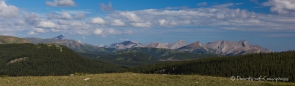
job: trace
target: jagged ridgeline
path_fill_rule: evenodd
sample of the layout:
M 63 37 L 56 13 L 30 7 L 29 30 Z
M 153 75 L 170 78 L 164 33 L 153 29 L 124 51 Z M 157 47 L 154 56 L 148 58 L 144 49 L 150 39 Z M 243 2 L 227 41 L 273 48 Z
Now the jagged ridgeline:
M 144 73 L 157 73 L 178 74 L 196 74 L 214 76 L 220 76 L 225 77 L 238 76 L 246 78 L 250 77 L 255 78 L 262 76 L 262 77 L 266 76 L 268 78 L 288 78 L 290 82 L 295 82 L 294 77 L 295 79 L 295 51 L 285 51 L 287 52 L 273 53 L 266 53 L 252 54 L 237 56 L 221 57 L 211 58 L 207 58 L 195 60 L 186 61 L 170 62 L 156 64 L 132 68 L 130 71 Z
M 92 60 L 82 57 L 71 50 L 64 46 L 53 44 L 37 44 L 25 43 L 23 44 L 0 44 L 0 75 L 21 76 L 27 76 L 25 75 L 35 76 L 42 75 L 40 76 L 49 75 L 67 75 L 78 72 L 81 73 L 100 73 L 113 72 L 120 71 L 122 68 L 118 66 L 100 61 Z

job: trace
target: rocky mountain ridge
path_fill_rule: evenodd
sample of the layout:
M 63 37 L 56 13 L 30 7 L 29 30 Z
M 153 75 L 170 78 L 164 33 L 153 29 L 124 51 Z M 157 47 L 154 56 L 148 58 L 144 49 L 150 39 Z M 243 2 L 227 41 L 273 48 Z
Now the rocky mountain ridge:
M 118 45 L 117 46 L 119 47 L 110 47 L 112 48 L 119 49 L 123 49 L 139 47 L 156 48 L 170 49 L 182 51 L 186 51 L 203 54 L 206 53 L 211 53 L 223 55 L 237 55 L 255 53 L 265 53 L 272 52 L 271 50 L 264 48 L 258 45 L 251 45 L 245 40 L 243 40 L 235 42 L 224 40 L 217 41 L 211 42 L 206 43 L 202 44 L 198 41 L 195 42 L 190 44 L 186 44 L 183 40 L 180 40 L 176 42 L 171 44 L 166 43 L 162 43 L 154 42 L 147 44 L 142 44 L 137 42 L 135 43 L 130 42 L 132 41 L 127 41 L 119 43 L 115 43 L 110 46 Z M 125 44 L 125 43 L 129 43 L 130 44 Z
M 238 55 L 254 53 L 264 53 L 273 52 L 270 50 L 262 47 L 258 45 L 253 45 L 249 44 L 246 40 L 237 41 L 235 42 L 224 40 L 210 42 L 202 44 L 198 41 L 195 42 L 190 44 L 186 44 L 186 42 L 182 40 L 180 40 L 172 44 L 166 43 L 153 42 L 148 44 L 142 44 L 136 41 L 124 41 L 120 43 L 114 43 L 110 45 L 102 47 L 103 46 L 95 46 L 90 44 L 84 43 L 81 42 L 81 41 L 65 39 L 65 35 L 62 35 L 58 36 L 58 40 L 56 37 L 52 39 L 29 38 L 25 38 L 33 43 L 54 43 L 63 45 L 68 47 L 74 50 L 79 51 L 83 50 L 84 51 L 91 51 L 96 50 L 101 48 L 105 48 L 119 50 L 123 50 L 131 48 L 136 48 L 138 47 L 147 48 L 168 49 L 181 51 L 190 52 L 202 54 L 208 54 L 213 53 L 211 54 L 230 55 Z M 103 51 L 106 49 L 100 49 Z

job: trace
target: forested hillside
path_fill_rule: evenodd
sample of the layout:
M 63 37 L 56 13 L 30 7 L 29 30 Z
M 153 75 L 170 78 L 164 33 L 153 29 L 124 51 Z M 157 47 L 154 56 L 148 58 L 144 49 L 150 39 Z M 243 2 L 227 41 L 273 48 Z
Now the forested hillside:
M 83 73 L 96 73 L 115 72 L 120 71 L 122 68 L 118 66 L 100 61 L 92 60 L 82 57 L 66 47 L 54 44 L 33 44 L 27 43 L 25 44 L 1 44 L 0 47 L 0 75 L 20 76 L 29 75 L 42 75 L 40 76 L 47 75 L 68 75 L 76 72 Z
M 106 54 L 94 53 L 88 52 L 86 53 L 76 52 L 81 55 L 88 58 L 97 60 L 111 63 L 127 67 L 133 67 L 156 63 L 164 61 L 177 61 L 195 59 L 206 58 L 213 57 L 217 57 L 220 55 L 212 54 L 198 54 L 189 52 L 179 51 L 174 51 L 166 49 L 148 48 L 132 48 L 128 49 L 119 51 L 114 51 L 113 54 Z
M 207 58 L 195 60 L 185 61 L 173 62 L 169 62 L 157 64 L 143 66 L 130 69 L 130 71 L 142 73 L 157 73 L 178 74 L 196 74 L 214 76 L 221 76 L 225 77 L 238 76 L 248 78 L 248 77 L 257 78 L 261 76 L 263 77 L 265 76 L 268 78 L 286 78 L 290 79 L 287 81 L 295 82 L 294 77 L 295 79 L 295 51 L 285 51 L 287 52 L 274 53 L 256 54 L 252 54 L 237 56 L 225 57 Z

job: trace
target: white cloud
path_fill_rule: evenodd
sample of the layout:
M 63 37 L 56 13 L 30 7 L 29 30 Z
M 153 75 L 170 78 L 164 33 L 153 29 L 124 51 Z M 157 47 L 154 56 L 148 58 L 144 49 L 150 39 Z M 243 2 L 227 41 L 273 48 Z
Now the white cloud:
M 58 24 L 63 25 L 69 25 L 71 23 L 69 21 L 63 20 L 58 20 Z
M 22 20 L 16 20 L 14 24 L 16 26 L 21 26 L 25 24 L 26 23 Z
M 74 6 L 77 4 L 72 0 L 54 0 L 53 2 L 51 1 L 46 1 L 45 4 L 49 6 Z
M 65 12 L 63 13 L 59 16 L 57 17 L 60 19 L 72 19 L 72 16 L 68 13 Z
M 137 16 L 134 12 L 120 12 L 119 14 L 124 17 L 133 22 L 142 22 L 141 18 Z
M 34 30 L 37 32 L 42 33 L 46 32 L 44 29 L 40 28 L 35 28 Z
M 122 21 L 118 19 L 116 19 L 112 21 L 114 22 L 110 24 L 113 26 L 125 26 L 125 23 Z
M 211 7 L 218 8 L 225 8 L 229 7 L 234 6 L 234 3 L 228 3 L 226 4 L 215 5 Z
M 106 23 L 102 18 L 98 17 L 91 19 L 90 23 L 95 24 L 105 24 Z
M 202 3 L 198 3 L 197 6 L 206 6 L 207 4 L 207 2 L 200 2 Z
M 57 13 L 53 12 L 55 13 L 51 13 L 47 14 L 47 19 L 53 19 L 57 18 Z
M 100 7 L 102 11 L 109 11 L 113 10 L 112 3 L 110 2 L 109 1 L 108 5 L 106 5 L 103 3 L 100 4 Z
M 271 9 L 271 12 L 275 12 L 281 14 L 290 14 L 290 13 L 294 15 L 295 15 L 295 0 L 270 0 L 268 1 L 263 3 L 264 6 L 269 6 L 271 7 L 270 11 Z
M 136 27 L 147 28 L 151 27 L 152 24 L 150 22 L 147 22 L 143 23 L 131 23 L 132 26 Z
M 124 33 L 127 34 L 133 34 L 133 31 L 131 30 L 125 30 Z
M 37 14 L 31 13 L 29 14 L 23 15 L 24 19 L 25 17 L 25 22 L 31 25 L 35 25 L 39 24 L 39 23 L 41 20 Z
M 37 26 L 37 27 L 42 28 L 52 28 L 56 27 L 55 23 L 48 21 L 41 21 Z
M 66 12 L 67 13 L 76 15 L 77 14 L 88 14 L 92 12 L 85 10 L 63 10 L 59 11 L 53 11 L 59 14 Z
M 27 33 L 29 34 L 27 35 L 33 35 L 38 34 L 36 32 L 32 31 L 31 31 Z
M 71 24 L 71 27 L 76 27 L 80 28 L 87 27 L 89 26 L 85 23 L 80 21 L 73 21 L 75 22 L 71 22 L 70 26 Z
M 159 19 L 161 20 L 157 20 L 159 21 L 159 25 L 162 26 L 174 26 L 179 24 L 173 20 L 171 21 L 170 21 L 163 19 Z M 189 21 L 189 23 L 190 23 L 190 22 Z
M 95 35 L 99 35 L 102 34 L 102 29 L 96 29 L 94 32 Z
M 28 32 L 27 34 L 30 35 L 35 35 L 39 33 L 43 33 L 46 32 L 44 29 L 40 28 L 34 28 L 33 31 Z
M 82 19 L 86 17 L 87 16 L 83 13 L 79 13 L 75 15 L 75 18 L 78 19 Z
M 11 5 L 7 5 L 4 0 L 0 0 L 0 17 L 8 18 L 17 17 L 19 14 L 19 9 L 15 6 Z

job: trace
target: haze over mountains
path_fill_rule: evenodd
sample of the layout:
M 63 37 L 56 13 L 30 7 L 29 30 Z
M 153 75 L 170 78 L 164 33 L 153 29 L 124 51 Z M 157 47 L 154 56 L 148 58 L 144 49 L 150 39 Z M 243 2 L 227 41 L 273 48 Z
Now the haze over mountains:
M 134 41 L 126 41 L 119 43 L 114 43 L 110 45 L 106 46 L 103 47 L 106 48 L 110 48 L 118 50 L 124 50 L 124 49 L 140 47 L 145 48 L 150 48 L 169 49 L 181 51 L 187 51 L 195 53 L 206 54 L 210 53 L 224 55 L 239 55 L 253 53 L 264 53 L 273 52 L 270 50 L 262 47 L 258 45 L 253 45 L 249 44 L 246 40 L 243 40 L 235 42 L 224 40 L 210 42 L 202 44 L 198 41 L 195 42 L 190 44 L 186 44 L 186 42 L 182 40 L 180 40 L 176 42 L 171 44 L 154 42 L 147 44 L 142 44 L 138 42 Z M 82 41 L 72 40 L 66 39 L 64 35 L 61 35 L 50 39 L 32 38 L 24 38 L 34 43 L 54 43 L 64 45 L 74 50 L 81 50 L 92 51 L 96 49 L 101 48 L 101 46 L 95 46 L 90 44 L 84 43 L 80 42 Z

